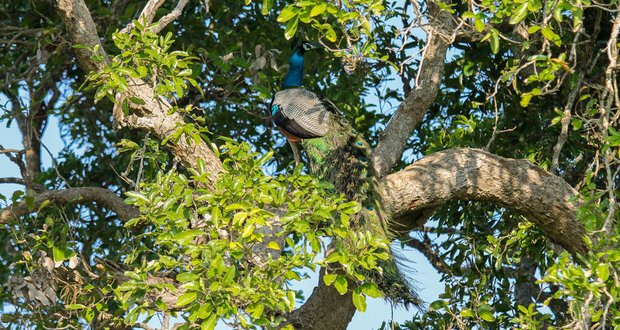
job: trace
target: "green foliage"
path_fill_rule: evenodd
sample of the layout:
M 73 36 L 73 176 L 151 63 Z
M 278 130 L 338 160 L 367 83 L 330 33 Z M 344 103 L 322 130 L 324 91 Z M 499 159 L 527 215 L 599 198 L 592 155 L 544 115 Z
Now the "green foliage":
M 278 22 L 286 24 L 284 34 L 287 40 L 296 35 L 300 23 L 308 26 L 317 32 L 320 39 L 330 43 L 338 44 L 343 41 L 347 42 L 347 48 L 334 50 L 335 55 L 343 58 L 347 65 L 348 70 L 354 70 L 360 61 L 366 59 L 387 60 L 388 56 L 380 51 L 377 44 L 374 40 L 375 36 L 371 22 L 385 13 L 385 5 L 383 1 L 373 0 L 359 0 L 342 2 L 338 4 L 317 0 L 302 0 L 288 5 L 281 10 L 277 18 Z
M 208 173 L 198 169 L 191 169 L 189 177 L 175 171 L 159 174 L 153 182 L 142 184 L 139 191 L 129 192 L 127 202 L 140 208 L 142 216 L 125 224 L 127 228 L 148 226 L 146 233 L 133 237 L 133 251 L 127 255 L 126 263 L 137 266 L 124 274 L 130 279 L 114 289 L 123 308 L 127 309 L 126 322 L 132 325 L 143 312 L 149 315 L 172 308 L 182 311 L 188 323 L 185 328 L 193 328 L 200 324 L 208 328 L 217 319 L 226 320 L 235 327 L 250 327 L 254 325 L 273 327 L 283 321 L 282 313 L 291 312 L 295 307 L 295 299 L 300 293 L 290 287 L 291 281 L 301 280 L 307 270 L 315 270 L 317 266 L 327 266 L 344 269 L 349 278 L 361 281 L 365 278 L 356 269 L 379 270 L 375 260 L 385 258 L 386 243 L 367 233 L 362 234 L 353 232 L 348 228 L 348 217 L 360 210 L 358 205 L 330 192 L 330 186 L 322 184 L 302 173 L 299 166 L 292 175 L 269 176 L 264 173 L 263 166 L 271 159 L 272 153 L 262 155 L 253 151 L 248 144 L 238 144 L 226 138 L 220 150 L 226 171 L 218 180 L 213 191 L 195 188 L 208 182 Z M 168 306 L 162 301 L 149 300 L 165 290 L 175 290 L 171 283 L 154 283 L 148 279 L 154 274 L 167 274 L 174 273 L 182 294 L 175 306 Z M 340 244 L 334 252 L 325 251 L 323 239 L 327 237 L 343 237 L 352 236 L 359 242 L 353 251 Z M 354 293 L 353 298 L 358 309 L 365 309 L 365 295 L 379 296 L 372 284 L 368 283 Z M 347 278 L 339 274 L 332 283 L 341 294 L 347 293 Z M 331 281 L 328 273 L 326 282 Z
M 106 66 L 104 70 L 93 72 L 88 76 L 92 83 L 90 87 L 97 87 L 94 100 L 99 100 L 107 96 L 113 103 L 116 92 L 126 92 L 130 79 L 139 79 L 150 84 L 159 95 L 166 97 L 182 97 L 189 84 L 199 88 L 191 67 L 196 57 L 190 56 L 186 51 L 170 50 L 174 42 L 172 33 L 168 32 L 165 36 L 156 35 L 152 30 L 157 24 L 146 26 L 138 20 L 134 20 L 132 24 L 136 27 L 127 33 L 119 32 L 114 33 L 112 37 L 115 45 L 119 50 L 120 54 L 112 58 L 110 65 Z M 144 101 L 136 97 L 128 99 L 133 103 L 139 105 L 144 105 Z M 92 51 L 97 61 L 102 61 L 102 57 L 97 57 L 98 50 L 96 46 Z M 128 106 L 124 102 L 123 111 L 128 112 Z M 77 48 L 83 47 L 78 45 Z M 135 80 L 132 84 L 136 84 Z

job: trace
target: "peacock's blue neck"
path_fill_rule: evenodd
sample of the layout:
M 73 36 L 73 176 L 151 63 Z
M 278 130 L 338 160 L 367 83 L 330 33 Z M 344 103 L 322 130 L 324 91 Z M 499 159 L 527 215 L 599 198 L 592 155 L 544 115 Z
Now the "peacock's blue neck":
M 304 57 L 302 52 L 300 49 L 296 49 L 289 59 L 289 70 L 287 75 L 283 83 L 283 88 L 299 87 L 302 86 L 302 81 L 304 62 Z

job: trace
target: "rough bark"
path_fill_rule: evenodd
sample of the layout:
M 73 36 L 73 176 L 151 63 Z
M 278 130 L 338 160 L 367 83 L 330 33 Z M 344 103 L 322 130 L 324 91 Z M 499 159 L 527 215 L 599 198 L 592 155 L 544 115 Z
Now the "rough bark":
M 585 229 L 577 218 L 577 192 L 561 178 L 535 166 L 525 160 L 508 159 L 477 149 L 450 149 L 427 156 L 403 170 L 385 177 L 381 183 L 381 193 L 387 208 L 395 220 L 395 230 L 406 231 L 421 226 L 418 215 L 423 210 L 436 207 L 452 199 L 489 201 L 520 213 L 540 227 L 550 239 L 559 244 L 571 253 L 585 254 L 588 250 L 582 238 L 587 235 Z
M 327 286 L 323 284 L 315 287 L 312 294 L 304 305 L 292 313 L 288 319 L 295 329 L 301 329 L 305 330 L 316 329 L 330 329 L 335 330 L 346 329 L 355 313 L 356 309 L 352 301 L 352 295 L 350 292 L 344 295 L 340 295 L 334 286 Z M 324 283 L 323 278 L 325 270 L 321 268 L 319 283 Z
M 76 56 L 83 69 L 88 72 L 103 69 L 109 62 L 109 58 L 103 49 L 97 32 L 96 27 L 89 10 L 83 0 L 58 0 L 57 5 L 58 11 L 64 23 L 69 36 L 73 45 L 85 45 L 92 49 L 98 48 L 97 54 L 102 56 L 102 61 L 95 61 L 90 57 L 94 54 L 88 49 L 75 49 Z
M 108 189 L 96 187 L 81 187 L 79 188 L 71 188 L 63 190 L 53 191 L 47 191 L 36 195 L 30 206 L 24 201 L 0 210 L 0 225 L 8 221 L 17 217 L 31 213 L 39 209 L 43 202 L 48 201 L 51 205 L 58 206 L 91 202 L 99 203 L 103 207 L 113 211 L 117 214 L 119 218 L 126 221 L 140 215 L 137 209 L 124 203 L 124 200 Z

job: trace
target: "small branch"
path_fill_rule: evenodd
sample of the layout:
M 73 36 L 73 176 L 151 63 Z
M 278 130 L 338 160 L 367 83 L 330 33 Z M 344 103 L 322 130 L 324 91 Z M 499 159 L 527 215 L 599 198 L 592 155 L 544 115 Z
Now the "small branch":
M 161 32 L 167 25 L 178 18 L 181 14 L 184 8 L 187 4 L 189 0 L 179 0 L 175 8 L 169 13 L 164 16 L 157 22 L 157 26 L 151 29 L 152 32 L 157 33 Z M 145 6 L 142 11 L 140 15 L 138 20 L 142 21 L 146 21 L 146 25 L 150 25 L 153 21 L 156 15 L 157 11 L 163 4 L 166 0 L 150 0 Z M 127 33 L 135 27 L 132 21 L 121 30 L 121 33 Z
M 152 23 L 156 14 L 157 10 L 161 7 L 166 0 L 149 0 L 143 9 L 139 17 L 141 19 L 145 21 L 147 25 Z
M 135 326 L 142 329 L 147 330 L 155 330 L 147 324 L 143 323 L 136 323 Z
M 430 263 L 438 272 L 442 273 L 447 274 L 451 273 L 450 269 L 445 263 L 439 254 L 432 250 L 429 242 L 425 242 L 418 240 L 414 238 L 410 238 L 403 241 L 404 244 L 417 250 L 425 256 Z
M 170 23 L 178 18 L 181 14 L 184 8 L 187 4 L 189 0 L 179 0 L 179 1 L 174 9 L 169 13 L 161 18 L 158 22 L 158 24 L 153 30 L 154 33 L 158 33 L 162 30 Z
M 559 164 L 559 159 L 562 148 L 566 141 L 568 136 L 568 132 L 571 119 L 571 111 L 576 97 L 579 91 L 581 84 L 581 73 L 575 86 L 571 91 L 569 95 L 563 112 L 563 116 L 561 120 L 561 132 L 558 137 L 558 141 L 554 147 L 551 165 L 549 171 L 552 172 L 556 172 Z
M 139 211 L 135 208 L 124 203 L 123 199 L 111 191 L 104 188 L 94 187 L 80 187 L 54 191 L 47 191 L 36 195 L 30 209 L 25 201 L 10 206 L 0 210 L 0 224 L 5 223 L 17 217 L 31 213 L 38 209 L 44 201 L 49 201 L 51 205 L 59 206 L 92 202 L 100 203 L 104 207 L 115 212 L 121 220 L 126 221 L 139 216 Z
M 0 178 L 0 184 L 16 184 L 25 185 L 25 181 L 24 180 L 20 178 L 11 177 L 7 177 L 5 178 Z

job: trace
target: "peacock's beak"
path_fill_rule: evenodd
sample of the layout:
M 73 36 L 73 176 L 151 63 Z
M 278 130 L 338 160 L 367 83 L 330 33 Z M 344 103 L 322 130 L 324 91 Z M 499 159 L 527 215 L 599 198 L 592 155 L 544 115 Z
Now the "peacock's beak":
M 309 42 L 308 44 L 310 47 L 310 49 L 322 49 L 323 47 L 320 43 L 316 42 Z

